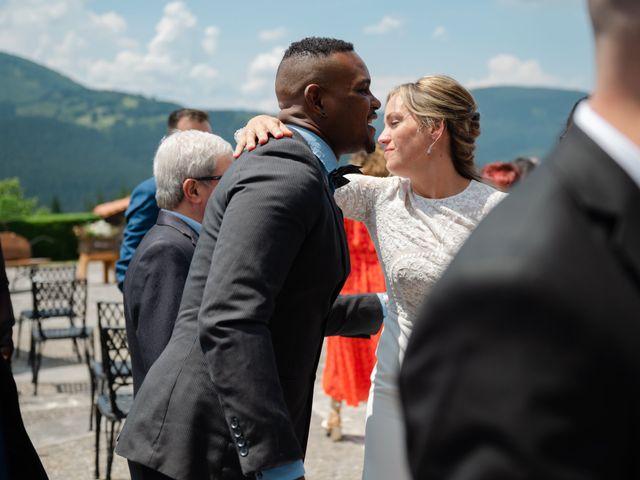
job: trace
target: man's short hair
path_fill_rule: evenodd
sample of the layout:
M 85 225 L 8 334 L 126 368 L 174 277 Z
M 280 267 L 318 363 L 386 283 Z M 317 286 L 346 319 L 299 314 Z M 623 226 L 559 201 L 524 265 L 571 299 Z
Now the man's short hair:
M 170 113 L 168 118 L 167 125 L 169 131 L 177 128 L 177 125 L 180 119 L 186 117 L 194 120 L 198 122 L 209 122 L 209 117 L 207 113 L 203 111 L 195 109 L 186 108 L 182 108 L 174 111 Z
M 283 60 L 291 57 L 314 56 L 328 56 L 335 53 L 346 52 L 350 52 L 354 51 L 353 44 L 338 39 L 322 37 L 308 37 L 292 43 L 284 53 Z
M 154 175 L 156 182 L 156 200 L 159 208 L 174 209 L 180 204 L 184 196 L 182 185 L 185 179 L 210 176 L 216 167 L 217 160 L 223 157 L 232 155 L 231 145 L 220 137 L 210 133 L 194 130 L 176 131 L 163 139 L 157 150 L 154 160 Z

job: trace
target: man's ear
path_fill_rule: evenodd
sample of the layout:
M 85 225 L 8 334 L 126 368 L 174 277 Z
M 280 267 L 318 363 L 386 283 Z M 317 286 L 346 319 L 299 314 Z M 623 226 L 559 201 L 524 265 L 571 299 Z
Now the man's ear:
M 324 111 L 323 98 L 323 91 L 321 87 L 317 84 L 310 84 L 305 87 L 304 96 L 306 104 L 310 111 L 323 118 L 327 117 L 326 116 L 326 112 Z
M 182 185 L 182 188 L 184 196 L 190 203 L 197 203 L 200 201 L 199 194 L 197 187 L 198 183 L 196 180 L 188 178 L 189 179 L 185 179 Z

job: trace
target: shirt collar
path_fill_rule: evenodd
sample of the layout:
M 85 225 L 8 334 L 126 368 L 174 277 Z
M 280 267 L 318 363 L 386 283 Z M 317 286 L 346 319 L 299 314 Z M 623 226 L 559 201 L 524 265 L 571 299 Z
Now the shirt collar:
M 587 101 L 583 101 L 578 106 L 574 114 L 574 123 L 581 129 L 603 150 L 634 180 L 636 184 L 640 187 L 640 148 L 636 145 L 591 108 Z
M 316 134 L 302 127 L 295 125 L 287 124 L 287 127 L 294 130 L 300 134 L 307 143 L 316 157 L 320 160 L 326 171 L 328 173 L 336 169 L 338 165 L 338 161 L 334 153 L 325 140 Z
M 166 212 L 178 218 L 186 223 L 190 227 L 199 235 L 200 235 L 202 227 L 201 223 L 200 223 L 195 220 L 180 213 L 170 210 L 162 209 L 163 212 Z

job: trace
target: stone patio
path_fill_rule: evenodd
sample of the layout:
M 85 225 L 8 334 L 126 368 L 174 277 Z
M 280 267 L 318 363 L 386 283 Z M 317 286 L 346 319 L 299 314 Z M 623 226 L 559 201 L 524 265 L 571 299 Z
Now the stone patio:
M 38 396 L 32 395 L 31 373 L 26 361 L 28 350 L 28 328 L 23 328 L 20 357 L 14 361 L 13 370 L 20 394 L 20 401 L 24 422 L 51 480 L 88 480 L 94 478 L 95 433 L 89 430 L 90 395 L 88 369 L 84 363 L 79 363 L 72 350 L 70 341 L 49 342 L 45 345 L 43 363 L 40 375 Z M 313 480 L 360 480 L 362 467 L 365 406 L 343 408 L 343 441 L 335 443 L 329 440 L 320 426 L 321 419 L 326 415 L 329 403 L 321 388 L 321 373 L 324 362 L 321 360 L 316 383 L 311 429 L 305 465 L 307 473 L 306 478 Z M 115 284 L 102 284 L 102 264 L 92 262 L 89 267 L 88 325 L 97 325 L 96 301 L 121 301 L 121 295 Z M 11 295 L 16 318 L 21 310 L 31 308 L 31 298 L 29 293 L 19 293 Z M 112 475 L 113 480 L 129 479 L 126 461 L 116 455 Z M 104 436 L 101 440 L 101 476 L 105 474 Z M 14 329 L 14 341 L 17 333 Z

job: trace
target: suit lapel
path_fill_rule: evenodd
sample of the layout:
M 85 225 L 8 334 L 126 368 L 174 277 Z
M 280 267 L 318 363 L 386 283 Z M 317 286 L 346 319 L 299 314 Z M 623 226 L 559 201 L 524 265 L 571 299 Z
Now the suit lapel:
M 624 267 L 640 287 L 640 188 L 613 159 L 612 159 L 582 131 L 577 127 L 573 127 L 554 155 L 550 159 L 577 201 L 593 218 L 606 223 L 609 231 L 611 244 L 614 252 Z
M 187 224 L 179 218 L 172 214 L 161 210 L 159 213 L 158 218 L 156 224 L 171 227 L 177 230 L 182 234 L 187 237 L 191 240 L 193 246 L 196 245 L 199 237 L 197 233 Z
M 294 137 L 304 144 L 313 159 L 313 164 L 317 171 L 323 182 L 325 194 L 330 205 L 336 226 L 337 234 L 339 238 L 341 254 L 341 259 L 345 274 L 345 279 L 350 270 L 350 260 L 348 250 L 348 245 L 344 228 L 344 221 L 342 212 L 336 204 L 330 187 L 328 181 L 328 176 L 324 167 L 320 160 L 312 151 L 305 140 L 298 132 L 294 131 Z

